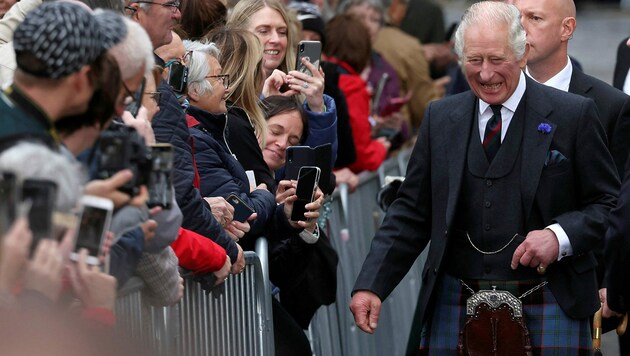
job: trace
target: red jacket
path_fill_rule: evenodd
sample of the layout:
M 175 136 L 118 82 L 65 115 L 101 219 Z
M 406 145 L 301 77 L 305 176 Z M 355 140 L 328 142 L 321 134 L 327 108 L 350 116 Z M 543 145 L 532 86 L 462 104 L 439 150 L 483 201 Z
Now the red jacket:
M 355 162 L 348 166 L 353 172 L 358 173 L 365 170 L 375 171 L 387 157 L 387 149 L 378 141 L 371 138 L 372 128 L 369 121 L 370 109 L 370 95 L 367 90 L 367 84 L 350 66 L 343 62 L 337 62 L 337 63 L 348 73 L 341 73 L 339 77 L 339 87 L 343 92 L 346 98 L 352 131 L 353 138 L 356 150 L 356 158 Z
M 173 249 L 179 260 L 179 266 L 200 274 L 212 272 L 219 270 L 224 266 L 227 255 L 225 250 L 220 246 L 208 238 L 189 230 L 180 228 L 178 238 L 171 244 L 171 248 Z

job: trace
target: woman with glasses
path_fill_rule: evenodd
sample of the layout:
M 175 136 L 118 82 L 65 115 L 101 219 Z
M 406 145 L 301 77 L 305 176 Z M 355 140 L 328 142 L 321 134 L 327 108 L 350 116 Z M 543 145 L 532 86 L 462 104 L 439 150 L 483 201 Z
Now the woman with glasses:
M 191 105 L 188 110 L 188 121 L 193 142 L 196 168 L 200 178 L 199 189 L 202 196 L 227 198 L 232 194 L 236 194 L 257 213 L 250 218 L 248 229 L 250 234 L 259 234 L 262 230 L 275 209 L 275 198 L 266 188 L 264 183 L 252 190 L 245 171 L 234 157 L 226 137 L 226 130 L 228 123 L 228 110 L 225 99 L 229 84 L 230 76 L 224 72 L 217 58 L 220 52 L 214 43 L 191 41 L 184 41 L 185 48 L 192 51 L 188 64 L 189 71 L 188 92 L 187 96 Z M 236 221 L 221 221 L 224 228 L 229 229 L 240 227 Z

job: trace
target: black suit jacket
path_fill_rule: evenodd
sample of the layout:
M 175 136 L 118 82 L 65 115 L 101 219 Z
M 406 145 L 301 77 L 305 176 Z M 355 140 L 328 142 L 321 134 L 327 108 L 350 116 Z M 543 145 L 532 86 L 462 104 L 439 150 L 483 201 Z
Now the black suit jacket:
M 599 117 L 608 138 L 608 146 L 615 163 L 619 176 L 623 177 L 624 170 L 626 161 L 630 152 L 630 96 L 602 81 L 586 74 L 581 71 L 574 69 L 570 81 L 569 92 L 593 99 L 599 112 Z
M 522 210 L 513 213 L 524 214 L 526 225 L 532 229 L 541 229 L 552 223 L 559 223 L 568 235 L 574 254 L 550 265 L 546 275 L 550 288 L 564 311 L 573 318 L 583 318 L 593 313 L 599 306 L 595 273 L 596 262 L 591 250 L 604 236 L 609 211 L 615 204 L 619 184 L 612 159 L 605 145 L 605 135 L 592 100 L 559 91 L 526 79 L 525 106 L 521 186 Z M 384 300 L 404 276 L 417 257 L 430 242 L 427 260 L 422 273 L 422 285 L 418 305 L 422 311 L 421 320 L 425 321 L 436 283 L 443 270 L 444 255 L 448 245 L 460 194 L 465 166 L 466 151 L 471 128 L 477 130 L 475 108 L 477 99 L 471 91 L 432 102 L 427 110 L 407 170 L 407 175 L 397 197 L 388 210 L 385 220 L 373 239 L 370 251 L 355 284 L 354 290 L 370 290 Z M 550 150 L 560 151 L 567 159 L 560 164 L 544 166 Z M 534 208 L 544 223 L 540 226 L 531 226 L 530 219 Z M 548 123 L 552 128 L 549 134 L 538 131 L 539 123 Z
M 625 38 L 618 46 L 616 63 L 614 71 L 613 80 L 613 86 L 619 90 L 623 90 L 623 86 L 629 69 L 630 69 L 630 48 L 626 45 L 628 38 Z
M 626 172 L 620 192 L 618 200 L 617 207 L 610 212 L 610 226 L 606 238 L 606 245 L 605 252 L 606 264 L 605 287 L 607 287 L 607 301 L 610 308 L 618 312 L 625 312 L 630 310 L 630 222 L 628 218 L 630 215 L 630 169 L 626 169 Z

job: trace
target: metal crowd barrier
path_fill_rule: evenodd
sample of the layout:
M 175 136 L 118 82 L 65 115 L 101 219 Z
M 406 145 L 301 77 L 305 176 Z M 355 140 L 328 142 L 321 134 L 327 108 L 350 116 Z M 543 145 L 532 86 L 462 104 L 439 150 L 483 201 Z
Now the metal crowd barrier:
M 355 326 L 353 317 L 349 310 L 350 295 L 356 278 L 369 251 L 371 240 L 384 215 L 376 205 L 376 195 L 387 175 L 404 176 L 411 149 L 407 149 L 384 162 L 377 172 L 361 173 L 358 189 L 350 195 L 347 186 L 342 185 L 333 195 L 327 230 L 332 243 L 339 255 L 337 299 L 335 303 L 319 310 L 312 321 L 309 332 L 315 355 L 353 356 L 404 355 L 417 299 L 421 285 L 421 271 L 426 259 L 426 252 L 419 257 L 407 275 L 382 305 L 378 329 L 373 336 L 364 333 Z
M 255 356 L 274 355 L 273 324 L 271 305 L 271 294 L 267 268 L 267 244 L 265 239 L 258 239 L 256 248 L 257 252 L 245 252 L 246 268 L 243 273 L 229 278 L 222 288 L 215 289 L 210 295 L 204 291 L 197 282 L 186 278 L 184 297 L 178 305 L 171 307 L 153 307 L 144 302 L 142 297 L 143 283 L 137 277 L 130 280 L 120 291 L 116 306 L 119 328 L 124 329 L 131 338 L 154 350 L 155 354 L 161 356 L 193 356 L 210 355 L 217 356 L 230 355 Z
M 186 280 L 184 298 L 177 306 L 165 308 L 150 307 L 142 298 L 142 282 L 133 278 L 120 292 L 116 308 L 119 326 L 127 330 L 128 335 L 151 348 L 160 356 L 175 355 L 190 356 L 213 355 L 273 356 L 274 351 L 270 285 L 268 276 L 266 240 L 260 239 L 257 243 L 256 252 L 245 252 L 247 270 L 238 276 L 232 276 L 227 280 L 223 292 L 205 293 L 195 281 Z M 339 254 L 337 302 L 316 312 L 308 332 L 315 356 L 355 356 L 404 355 L 415 306 L 421 285 L 421 270 L 427 255 L 421 255 L 407 275 L 383 304 L 378 329 L 374 335 L 365 334 L 356 327 L 349 306 L 351 290 L 370 247 L 371 239 L 384 217 L 376 203 L 376 195 L 387 175 L 404 176 L 411 148 L 384 162 L 377 172 L 361 173 L 358 189 L 350 195 L 347 185 L 341 185 L 333 195 L 326 229 L 333 245 Z

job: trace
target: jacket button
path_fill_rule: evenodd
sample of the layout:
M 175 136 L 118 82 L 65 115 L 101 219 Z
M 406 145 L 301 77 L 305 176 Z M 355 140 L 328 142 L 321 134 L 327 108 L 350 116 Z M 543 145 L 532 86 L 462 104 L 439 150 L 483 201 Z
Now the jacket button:
M 438 274 L 437 273 L 437 268 L 434 268 L 433 271 L 434 275 Z
M 488 179 L 486 180 L 486 184 L 488 187 L 492 186 L 492 180 Z
M 490 208 L 492 204 L 491 203 L 490 201 L 485 201 L 484 205 L 486 208 Z
M 490 230 L 491 226 L 490 228 L 490 224 L 486 224 L 485 223 L 484 228 L 486 231 Z

